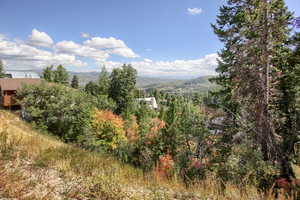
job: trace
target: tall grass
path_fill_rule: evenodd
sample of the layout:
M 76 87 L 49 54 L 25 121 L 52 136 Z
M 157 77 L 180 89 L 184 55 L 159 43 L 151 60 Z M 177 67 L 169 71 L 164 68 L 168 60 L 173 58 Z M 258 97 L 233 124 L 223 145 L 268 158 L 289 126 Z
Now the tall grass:
M 12 113 L 0 110 L 0 190 L 6 191 L 7 197 L 14 197 L 18 199 L 24 199 L 29 198 L 20 191 L 32 191 L 35 184 L 43 184 L 41 180 L 22 181 L 24 178 L 22 173 L 15 173 L 19 170 L 15 163 L 27 161 L 28 169 L 32 172 L 44 170 L 54 170 L 65 183 L 75 183 L 62 191 L 60 195 L 67 199 L 69 198 L 86 199 L 230 199 L 234 200 L 247 199 L 274 199 L 273 194 L 262 194 L 254 187 L 246 185 L 241 189 L 236 186 L 227 184 L 225 190 L 222 190 L 218 181 L 212 178 L 203 181 L 188 188 L 178 180 L 171 180 L 159 178 L 152 173 L 143 173 L 143 171 L 121 163 L 112 157 L 107 155 L 84 150 L 78 147 L 66 144 L 52 137 L 33 130 L 31 126 L 25 123 Z M 38 196 L 32 193 L 31 199 L 51 199 L 51 189 L 48 193 Z M 10 171 L 5 167 L 8 162 L 14 163 L 15 171 Z M 12 181 L 19 186 L 5 184 Z M 11 188 L 18 188 L 21 190 L 14 190 Z

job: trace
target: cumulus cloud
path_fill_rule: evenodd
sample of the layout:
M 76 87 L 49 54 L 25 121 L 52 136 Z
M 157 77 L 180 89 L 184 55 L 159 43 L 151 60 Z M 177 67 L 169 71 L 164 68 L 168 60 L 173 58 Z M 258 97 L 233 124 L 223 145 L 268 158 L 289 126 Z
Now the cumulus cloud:
M 134 53 L 132 49 L 128 48 L 126 44 L 121 40 L 117 39 L 113 37 L 105 38 L 98 37 L 94 37 L 89 40 L 84 41 L 84 45 L 90 47 L 98 49 L 104 49 L 111 54 L 115 54 L 124 57 L 129 58 L 133 58 L 140 57 L 135 53 Z
M 88 46 L 101 49 L 116 48 L 123 48 L 127 47 L 125 43 L 121 40 L 117 39 L 113 37 L 105 38 L 98 37 L 94 37 L 89 40 L 85 41 L 84 44 Z
M 208 75 L 216 75 L 215 69 L 218 63 L 217 64 L 218 54 L 210 54 L 201 58 L 193 60 L 186 60 L 164 61 L 153 61 L 149 59 L 144 59 L 143 61 L 133 62 L 129 63 L 138 71 L 139 75 L 144 75 L 172 77 L 178 76 L 187 77 L 194 77 Z M 110 61 L 98 63 L 104 65 L 109 69 L 117 68 L 122 66 L 122 63 Z
M 71 41 L 61 41 L 55 44 L 49 35 L 36 29 L 33 29 L 31 34 L 26 41 L 11 39 L 0 33 L 0 59 L 7 61 L 7 67 L 12 68 L 40 68 L 50 64 L 56 65 L 57 64 L 62 64 L 66 66 L 85 66 L 88 64 L 80 60 L 81 58 L 91 59 L 98 63 L 106 61 L 111 55 L 117 55 L 128 58 L 135 58 L 139 56 L 131 49 L 121 40 L 116 39 L 112 37 L 106 38 L 95 37 L 87 40 L 82 44 Z M 87 33 L 82 33 L 82 37 L 89 37 Z M 47 49 L 41 48 L 42 47 L 47 47 Z
M 135 58 L 139 56 L 126 46 L 126 45 L 123 41 L 113 38 L 102 38 L 98 37 L 89 39 L 82 43 L 77 43 L 73 41 L 64 40 L 54 44 L 52 39 L 45 33 L 38 31 L 34 29 L 28 41 L 26 41 L 11 39 L 1 34 L 0 35 L 0 59 L 4 61 L 7 69 L 25 69 L 42 68 L 49 65 L 56 65 L 61 64 L 67 67 L 76 67 L 87 66 L 86 60 L 90 59 L 99 65 L 106 65 L 109 71 L 114 68 L 121 67 L 123 63 L 109 60 L 110 55 L 117 55 L 129 58 Z M 139 75 L 156 76 L 185 76 L 194 77 L 204 75 L 212 75 L 216 74 L 215 69 L 217 65 L 218 54 L 210 54 L 202 58 L 191 60 L 159 61 L 154 61 L 147 58 L 144 58 L 139 61 L 131 62 L 132 66 L 137 69 Z M 87 71 L 86 68 L 72 68 L 76 71 Z M 39 47 L 46 47 L 50 47 L 46 49 Z M 50 38 L 46 39 L 45 34 Z
M 117 48 L 115 49 L 108 50 L 109 53 L 112 54 L 118 55 L 123 57 L 130 58 L 136 58 L 140 56 L 136 54 L 129 48 Z
M 5 39 L 7 37 L 5 35 L 0 33 L 0 41 Z
M 154 62 L 150 59 L 148 59 L 146 58 L 145 57 L 144 62 Z
M 187 10 L 188 14 L 193 15 L 198 15 L 202 13 L 204 11 L 200 8 L 187 8 Z
M 90 38 L 90 35 L 87 33 L 81 33 L 81 37 L 84 38 Z
M 29 45 L 24 42 L 15 42 L 10 40 L 6 38 L 0 38 L 0 59 L 4 59 L 6 63 L 6 67 L 13 69 L 35 68 L 39 68 L 44 67 L 51 64 L 62 64 L 66 66 L 84 66 L 87 64 L 75 58 L 75 56 L 61 53 L 57 53 L 44 50 Z
M 52 43 L 53 45 L 53 41 L 52 39 L 47 33 L 38 31 L 37 29 L 33 29 L 31 34 L 28 38 L 28 44 L 33 46 L 42 47 L 51 47 Z
M 109 54 L 107 52 L 103 51 L 90 47 L 79 44 L 72 41 L 61 41 L 55 45 L 55 48 L 57 52 L 69 54 L 77 56 L 85 57 L 93 59 L 97 61 L 99 61 L 106 60 L 109 56 Z

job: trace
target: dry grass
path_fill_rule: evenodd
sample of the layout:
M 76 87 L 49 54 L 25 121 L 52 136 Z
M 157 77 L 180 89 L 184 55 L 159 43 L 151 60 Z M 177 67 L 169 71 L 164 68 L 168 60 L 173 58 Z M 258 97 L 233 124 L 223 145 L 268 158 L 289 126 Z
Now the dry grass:
M 44 134 L 38 133 L 12 113 L 0 110 L 0 197 L 23 199 L 226 199 L 230 200 L 251 199 L 274 199 L 272 195 L 264 196 L 251 186 L 245 186 L 242 190 L 232 185 L 227 185 L 225 191 L 221 192 L 219 185 L 215 180 L 207 180 L 199 184 L 187 189 L 179 181 L 171 180 L 163 180 L 155 178 L 151 173 L 145 174 L 140 170 L 127 165 L 122 164 L 110 156 L 89 152 L 74 146 L 65 144 L 54 138 Z

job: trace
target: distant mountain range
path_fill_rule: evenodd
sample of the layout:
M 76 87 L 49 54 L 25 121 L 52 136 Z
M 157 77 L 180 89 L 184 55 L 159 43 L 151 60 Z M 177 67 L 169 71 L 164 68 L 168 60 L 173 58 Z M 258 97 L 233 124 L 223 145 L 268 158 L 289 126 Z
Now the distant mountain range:
M 187 93 L 204 92 L 217 88 L 217 85 L 213 84 L 208 80 L 214 76 L 203 76 L 194 79 L 188 80 L 177 80 L 160 83 L 151 84 L 144 87 L 141 87 L 147 90 L 158 89 L 158 90 L 167 92 L 172 93 Z
M 149 85 L 157 83 L 166 83 L 172 81 L 178 81 L 175 79 L 170 79 L 158 78 L 140 77 L 138 75 L 137 80 L 137 87 L 139 88 L 143 88 L 148 86 Z M 90 81 L 94 81 L 94 82 L 98 80 L 99 74 L 98 72 L 69 72 L 71 76 L 70 77 L 71 79 L 73 75 L 77 75 L 79 79 L 80 83 L 80 85 L 84 85 L 88 83 Z
M 214 76 L 203 76 L 198 78 L 187 80 L 169 79 L 161 78 L 139 77 L 137 77 L 137 87 L 143 89 L 148 90 L 159 89 L 157 90 L 173 93 L 188 93 L 203 92 L 216 88 L 217 86 L 208 80 Z M 97 81 L 99 74 L 100 73 L 94 72 L 70 72 L 71 76 L 76 75 L 79 77 L 80 83 L 82 85 L 84 85 L 90 81 Z
M 187 93 L 204 92 L 212 89 L 217 88 L 217 86 L 208 80 L 214 76 L 202 76 L 197 78 L 188 80 L 176 79 L 161 78 L 141 77 L 137 77 L 137 84 L 136 86 L 141 89 L 148 90 L 159 89 L 157 90 L 173 93 Z M 79 79 L 80 85 L 83 86 L 89 82 L 89 81 L 93 81 L 95 82 L 97 81 L 99 76 L 99 72 L 69 72 L 70 76 L 70 79 L 72 79 L 73 75 L 77 75 Z M 35 70 L 33 70 L 39 74 L 42 74 L 42 71 Z M 28 71 L 26 70 L 21 70 L 24 71 Z

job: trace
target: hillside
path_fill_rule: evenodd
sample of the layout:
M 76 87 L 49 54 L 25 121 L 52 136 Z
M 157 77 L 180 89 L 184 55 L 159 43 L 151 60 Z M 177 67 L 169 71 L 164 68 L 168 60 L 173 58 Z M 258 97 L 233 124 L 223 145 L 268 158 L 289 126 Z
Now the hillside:
M 156 78 L 146 77 L 142 77 L 138 76 L 137 79 L 137 87 L 142 88 L 152 84 L 157 84 L 157 83 L 161 84 L 163 83 L 167 83 L 171 81 L 177 81 L 179 80 L 171 79 Z M 90 81 L 97 81 L 99 76 L 99 73 L 97 72 L 69 72 L 71 78 L 73 75 L 77 75 L 79 77 L 80 85 L 84 85 L 88 83 Z
M 176 80 L 163 83 L 157 83 L 149 85 L 144 86 L 143 88 L 148 90 L 157 89 L 161 91 L 163 91 L 173 93 L 183 93 L 188 94 L 198 92 L 205 92 L 215 88 L 217 88 L 217 86 L 208 80 L 214 76 L 203 76 L 201 77 L 189 80 Z
M 217 86 L 209 82 L 209 78 L 214 77 L 212 76 L 202 76 L 194 79 L 186 80 L 160 78 L 150 77 L 144 77 L 138 76 L 137 78 L 137 82 L 136 86 L 139 88 L 148 90 L 157 89 L 161 90 L 162 91 L 173 93 L 186 93 L 205 92 L 212 89 L 216 88 Z M 99 72 L 75 72 L 69 71 L 70 78 L 70 82 L 73 76 L 74 75 L 78 76 L 80 85 L 83 86 L 89 82 L 92 81 L 96 82 L 97 81 L 99 76 Z M 43 74 L 41 70 L 32 70 L 35 72 L 39 74 L 39 75 Z M 21 70 L 16 70 L 19 71 L 23 71 Z M 22 70 L 25 71 L 27 70 Z
M 35 131 L 30 125 L 25 123 L 15 115 L 6 111 L 0 110 L 0 197 L 5 198 L 28 199 L 32 200 L 37 199 L 103 199 L 107 200 L 112 199 L 188 199 L 262 199 L 262 197 L 254 188 L 245 186 L 247 193 L 241 193 L 235 186 L 227 185 L 224 193 L 220 192 L 218 184 L 212 180 L 207 180 L 200 184 L 192 186 L 187 189 L 177 180 L 166 180 L 158 178 L 152 173 L 143 173 L 142 171 L 120 163 L 113 158 L 109 156 L 98 153 L 92 153 L 71 145 L 65 144 L 52 137 Z
M 145 89 L 147 90 L 158 89 L 162 91 L 173 93 L 186 93 L 205 92 L 214 88 L 217 86 L 209 82 L 209 78 L 214 77 L 212 76 L 202 76 L 194 79 L 186 80 L 170 79 L 160 78 L 142 77 L 138 76 L 137 78 L 137 82 L 136 86 L 139 88 Z M 71 76 L 76 75 L 78 76 L 80 81 L 80 85 L 84 85 L 90 81 L 97 81 L 99 74 L 100 73 L 94 72 L 82 72 L 78 73 L 74 72 L 69 72 Z

